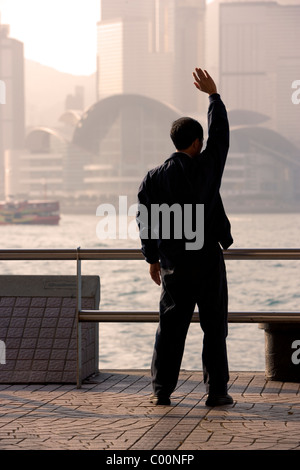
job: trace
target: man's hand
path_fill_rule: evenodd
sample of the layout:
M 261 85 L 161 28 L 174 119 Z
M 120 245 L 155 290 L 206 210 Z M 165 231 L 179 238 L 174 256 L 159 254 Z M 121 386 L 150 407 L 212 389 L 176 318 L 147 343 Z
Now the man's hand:
M 159 262 L 155 262 L 157 263 L 150 264 L 150 267 L 149 272 L 152 279 L 157 285 L 160 285 L 161 283 L 160 267 L 160 263 Z
M 211 77 L 206 70 L 202 70 L 201 68 L 195 68 L 195 72 L 193 72 L 193 74 L 195 81 L 194 83 L 197 89 L 201 91 L 210 95 L 216 93 L 217 93 L 217 89 L 216 85 Z

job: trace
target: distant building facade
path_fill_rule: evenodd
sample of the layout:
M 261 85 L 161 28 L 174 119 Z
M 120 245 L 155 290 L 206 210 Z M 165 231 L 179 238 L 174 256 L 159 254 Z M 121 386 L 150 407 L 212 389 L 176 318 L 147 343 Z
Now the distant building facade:
M 197 64 L 202 64 L 204 59 L 204 22 L 205 0 L 106 0 L 102 0 L 100 20 L 98 24 L 97 71 L 97 92 L 98 100 L 112 95 L 134 93 L 156 99 L 174 106 L 183 110 L 197 111 L 202 96 L 195 95 L 191 82 L 192 78 L 191 74 Z
M 270 210 L 284 211 L 290 208 L 296 209 L 300 207 L 300 188 L 298 183 L 300 176 L 299 148 L 288 140 L 282 135 L 266 127 L 260 126 L 244 125 L 231 128 L 230 148 L 221 188 L 221 192 L 226 203 L 231 210 L 236 208 L 240 211 L 247 210 L 256 211 L 260 210 L 268 212 Z
M 65 101 L 65 109 L 66 111 L 71 110 L 83 110 L 84 108 L 84 87 L 80 86 L 76 86 L 74 94 L 68 94 Z
M 300 55 L 299 51 L 300 37 L 300 5 L 287 1 L 281 4 L 270 0 L 256 1 L 213 0 L 207 4 L 206 17 L 206 57 L 205 62 L 207 67 L 216 77 L 224 100 L 231 109 L 247 110 L 265 114 L 269 117 L 268 127 L 282 134 L 300 147 L 299 108 L 291 102 L 293 80 L 300 79 Z
M 15 153 L 24 147 L 25 125 L 24 80 L 24 50 L 23 43 L 15 39 L 9 37 L 9 26 L 0 24 L 0 80 L 4 82 L 5 86 L 5 104 L 0 104 L 0 194 L 3 199 L 5 190 L 5 166 L 4 168 L 5 152 L 8 150 Z

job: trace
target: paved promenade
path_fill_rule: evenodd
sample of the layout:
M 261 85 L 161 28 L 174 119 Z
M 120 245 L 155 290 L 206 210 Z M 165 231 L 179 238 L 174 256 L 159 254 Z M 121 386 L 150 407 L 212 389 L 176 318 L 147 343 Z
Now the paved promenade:
M 151 390 L 149 371 L 134 370 L 126 371 L 105 371 L 83 384 L 80 390 L 74 385 L 0 385 L 0 450 L 52 450 L 56 449 L 75 450 L 149 450 L 153 451 L 178 450 L 186 451 L 207 450 L 300 450 L 300 384 L 272 382 L 266 381 L 263 372 L 256 373 L 244 372 L 231 373 L 230 392 L 234 399 L 234 404 L 226 407 L 210 408 L 205 407 L 205 390 L 203 385 L 201 372 L 183 370 L 170 407 L 153 406 L 149 401 Z

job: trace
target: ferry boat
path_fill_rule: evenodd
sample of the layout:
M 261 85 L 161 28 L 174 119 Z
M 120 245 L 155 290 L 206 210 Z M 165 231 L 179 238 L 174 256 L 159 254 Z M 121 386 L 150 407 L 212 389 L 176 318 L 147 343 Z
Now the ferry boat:
M 19 224 L 28 224 L 51 225 L 58 225 L 60 218 L 60 207 L 58 201 L 34 200 L 28 201 L 16 201 L 10 202 L 4 201 L 0 202 L 0 225 Z

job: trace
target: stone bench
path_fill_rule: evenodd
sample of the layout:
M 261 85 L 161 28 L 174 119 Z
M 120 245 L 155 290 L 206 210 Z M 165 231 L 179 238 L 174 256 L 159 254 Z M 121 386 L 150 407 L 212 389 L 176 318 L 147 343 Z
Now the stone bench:
M 265 333 L 265 376 L 270 380 L 293 382 L 300 383 L 300 311 L 294 312 L 229 312 L 228 317 L 228 323 L 246 323 L 250 324 L 257 323 L 259 328 L 264 329 Z M 100 311 L 86 310 L 82 308 L 79 313 L 79 321 L 83 326 L 87 322 L 111 323 L 118 322 L 131 322 L 136 323 L 141 322 L 158 323 L 159 319 L 158 311 L 130 311 Z M 199 323 L 198 313 L 194 313 L 192 319 L 192 323 Z

